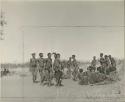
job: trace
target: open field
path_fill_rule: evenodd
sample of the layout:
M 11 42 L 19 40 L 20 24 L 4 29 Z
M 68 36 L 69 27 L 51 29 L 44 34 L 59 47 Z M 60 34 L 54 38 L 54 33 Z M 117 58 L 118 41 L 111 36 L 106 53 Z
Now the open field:
M 54 87 L 56 86 L 49 87 L 40 85 L 40 83 L 39 82 L 34 84 L 32 83 L 32 79 L 31 75 L 28 70 L 28 68 L 23 69 L 21 68 L 16 70 L 14 74 L 12 75 L 5 76 L 0 79 L 1 83 L 1 98 L 0 102 L 84 102 L 93 102 L 93 100 L 96 102 L 120 102 L 121 99 L 121 102 L 125 102 L 125 91 L 124 87 L 125 85 L 125 80 L 124 75 L 120 75 L 123 74 L 124 72 L 120 70 L 123 70 L 124 68 L 123 63 L 118 66 L 119 68 L 120 78 L 121 80 L 116 82 L 104 85 L 92 85 L 94 86 L 88 85 L 78 85 L 78 82 L 75 82 L 70 79 L 64 79 L 63 81 L 63 85 L 65 86 L 59 87 Z M 13 69 L 10 71 L 14 71 L 15 69 Z M 38 82 L 39 80 L 39 75 L 38 77 Z

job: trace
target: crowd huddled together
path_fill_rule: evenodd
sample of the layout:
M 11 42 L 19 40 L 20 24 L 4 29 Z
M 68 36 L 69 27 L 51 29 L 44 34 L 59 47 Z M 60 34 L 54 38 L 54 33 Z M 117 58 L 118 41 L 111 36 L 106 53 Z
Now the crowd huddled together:
M 58 53 L 48 53 L 47 56 L 49 57 L 45 58 L 44 59 L 43 53 L 39 53 L 39 58 L 36 58 L 36 54 L 34 53 L 32 53 L 32 58 L 30 60 L 30 70 L 32 74 L 32 79 L 34 84 L 35 83 L 37 79 L 37 75 L 39 72 L 40 78 L 40 84 L 44 85 L 48 85 L 49 86 L 53 85 L 53 80 L 56 84 L 56 86 L 62 86 L 62 80 L 66 78 L 71 79 L 75 81 L 79 81 L 77 82 L 82 85 L 87 84 L 92 84 L 105 80 L 110 73 L 114 71 L 116 71 L 116 62 L 112 56 L 110 55 L 103 55 L 103 53 L 100 53 L 100 58 L 101 59 L 97 60 L 95 55 L 92 60 L 90 66 L 87 67 L 87 71 L 83 71 L 83 68 L 79 68 L 78 61 L 77 63 L 76 56 L 74 55 L 72 55 L 66 63 L 66 65 L 64 66 L 60 58 L 61 55 Z M 52 54 L 54 57 L 54 61 L 52 61 Z M 98 67 L 97 65 L 97 61 L 98 62 L 100 63 Z
M 94 56 L 92 62 L 91 60 L 91 65 L 87 67 L 87 71 L 84 71 L 83 73 L 83 69 L 79 69 L 78 77 L 79 81 L 79 84 L 83 85 L 86 84 L 94 84 L 100 82 L 101 82 L 108 79 L 113 80 L 115 79 L 111 77 L 110 74 L 111 73 L 115 73 L 115 75 L 117 78 L 116 73 L 116 62 L 114 58 L 110 55 L 109 56 L 107 55 L 103 55 L 103 53 L 100 53 L 100 57 L 98 61 L 96 58 L 96 56 Z M 99 64 L 97 67 L 97 63 L 99 62 Z

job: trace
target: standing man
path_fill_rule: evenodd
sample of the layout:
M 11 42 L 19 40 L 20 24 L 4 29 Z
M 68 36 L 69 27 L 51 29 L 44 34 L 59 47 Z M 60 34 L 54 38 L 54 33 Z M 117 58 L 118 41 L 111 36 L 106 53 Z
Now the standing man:
M 62 71 L 60 58 L 60 54 L 56 54 L 55 59 L 53 64 L 53 68 L 55 73 L 56 82 L 56 86 L 61 86 L 62 84 L 61 85 L 62 79 Z
M 53 75 L 52 64 L 52 62 L 51 53 L 49 53 L 47 54 L 48 58 L 46 59 L 45 66 L 45 70 L 47 81 L 48 86 L 51 86 L 52 83 L 51 83 Z
M 58 65 L 59 65 L 57 58 L 57 54 L 54 54 L 54 56 L 55 60 L 54 58 L 53 69 L 55 73 L 58 69 Z M 61 67 L 61 66 L 60 65 L 60 67 Z
M 91 61 L 91 66 L 94 72 L 95 72 L 96 68 L 96 62 L 97 64 L 96 56 L 94 56 L 92 62 Z
M 34 84 L 37 78 L 37 60 L 35 56 L 35 53 L 32 53 L 32 58 L 30 60 L 30 67 L 32 74 L 33 79 L 32 77 L 33 82 Z
M 69 77 L 70 79 L 71 77 L 71 65 L 72 67 L 71 63 L 72 65 L 71 60 L 73 58 L 69 57 L 69 59 L 67 63 L 68 73 L 67 73 Z
M 72 62 L 73 72 L 72 71 L 73 79 L 75 82 L 77 80 L 78 70 L 79 69 L 78 66 L 75 56 L 76 55 L 72 55 L 72 60 L 73 58 Z
M 110 55 L 109 54 L 110 64 L 111 62 L 110 73 L 112 71 L 116 71 L 116 62 L 114 58 Z
M 100 65 L 101 65 L 100 69 L 99 69 L 101 73 L 105 73 L 105 60 L 103 56 L 103 53 L 100 53 L 100 58 L 99 62 L 100 60 Z
M 44 69 L 44 67 L 45 61 L 43 57 L 43 53 L 39 53 L 38 65 L 40 77 L 40 81 L 41 83 L 42 84 L 45 78 Z
M 109 74 L 110 61 L 107 55 L 105 55 L 104 60 L 105 60 L 104 65 L 105 70 L 105 74 Z

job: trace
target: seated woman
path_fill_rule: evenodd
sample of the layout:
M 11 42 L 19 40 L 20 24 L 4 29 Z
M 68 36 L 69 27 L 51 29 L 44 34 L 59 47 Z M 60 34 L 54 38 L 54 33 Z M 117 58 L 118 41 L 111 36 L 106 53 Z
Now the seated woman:
M 79 69 L 78 78 L 79 82 L 77 82 L 81 85 L 88 85 L 88 77 L 86 72 L 83 72 L 83 69 Z
M 88 83 L 90 84 L 94 84 L 105 80 L 106 79 L 106 75 L 97 71 L 98 72 L 94 72 L 94 70 L 89 71 L 91 70 L 89 70 L 85 73 L 87 73 L 88 79 Z

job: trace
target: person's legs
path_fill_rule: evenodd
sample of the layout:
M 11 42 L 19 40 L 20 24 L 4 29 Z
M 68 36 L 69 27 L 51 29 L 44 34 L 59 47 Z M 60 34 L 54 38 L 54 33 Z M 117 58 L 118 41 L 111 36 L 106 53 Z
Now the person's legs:
M 73 80 L 75 80 L 75 71 L 72 72 Z
M 56 86 L 58 86 L 58 73 L 59 72 L 55 71 L 55 76 Z
M 69 78 L 71 78 L 71 70 L 70 67 L 68 71 L 69 71 L 68 75 L 69 73 Z
M 58 85 L 61 86 L 61 78 L 59 78 L 59 80 Z
M 77 71 L 75 69 L 74 74 L 74 81 L 78 80 L 77 79 Z
M 33 80 L 34 84 L 36 80 L 36 76 L 34 71 L 33 73 Z
M 46 70 L 46 78 L 47 84 L 49 87 L 49 72 L 50 71 Z
M 109 75 L 110 73 L 110 67 L 106 69 L 106 75 Z
M 42 84 L 45 78 L 45 76 L 43 70 L 41 70 L 40 73 L 40 83 Z
M 34 72 L 32 72 L 32 80 L 34 84 Z
M 59 76 L 57 79 L 57 86 L 59 86 Z
M 63 85 L 61 83 L 61 72 L 59 70 L 58 74 L 57 85 L 59 86 Z
M 60 84 L 59 79 L 60 75 L 59 77 L 59 71 L 56 71 L 56 75 L 55 73 L 56 77 L 56 86 L 59 86 L 59 82 Z
M 48 71 L 48 86 L 51 86 L 51 82 L 52 78 L 51 79 L 52 75 L 51 77 L 51 71 Z
M 35 77 L 35 82 L 37 79 L 37 68 L 35 67 L 34 75 Z
M 105 74 L 105 68 L 106 67 L 102 66 L 102 73 Z
M 33 84 L 35 81 L 35 71 L 33 67 L 32 69 L 32 76 Z

